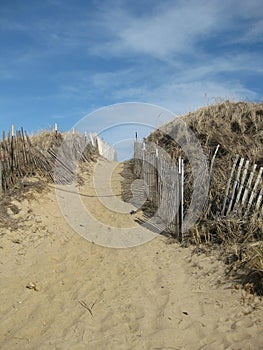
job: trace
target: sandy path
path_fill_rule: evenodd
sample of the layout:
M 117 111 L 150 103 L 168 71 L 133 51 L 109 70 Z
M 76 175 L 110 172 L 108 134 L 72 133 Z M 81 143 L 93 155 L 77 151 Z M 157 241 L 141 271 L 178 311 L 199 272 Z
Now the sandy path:
M 0 238 L 0 301 L 0 349 L 14 349 L 111 349 L 115 350 L 142 349 L 263 349 L 262 302 L 257 298 L 241 298 L 242 294 L 240 290 L 233 290 L 224 282 L 223 273 L 224 266 L 215 258 L 202 255 L 192 257 L 190 249 L 184 249 L 175 244 L 166 245 L 166 238 L 158 236 L 149 242 L 139 246 L 127 249 L 112 249 L 99 246 L 88 241 L 75 233 L 67 223 L 59 210 L 54 190 L 39 196 L 37 201 L 23 203 L 19 216 L 28 218 L 26 228 L 13 232 L 8 232 Z M 95 194 L 90 176 L 80 191 L 90 194 L 83 202 L 96 215 L 98 220 L 105 220 L 113 226 L 136 225 L 130 215 L 125 213 L 117 214 L 105 209 Z M 120 166 L 112 178 L 113 190 L 114 194 L 120 194 Z M 107 205 L 120 205 L 118 196 Z M 26 288 L 29 282 L 34 283 L 37 290 Z M 81 305 L 80 301 L 84 301 L 90 310 Z M 109 195 L 105 187 L 105 195 Z

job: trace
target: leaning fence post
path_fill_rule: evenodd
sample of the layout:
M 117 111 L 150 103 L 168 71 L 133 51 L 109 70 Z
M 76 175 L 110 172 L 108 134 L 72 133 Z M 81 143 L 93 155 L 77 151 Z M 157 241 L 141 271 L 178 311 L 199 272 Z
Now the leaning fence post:
M 218 144 L 214 153 L 213 157 L 211 161 L 210 170 L 209 180 L 211 181 L 211 180 L 213 169 L 214 162 L 217 154 L 220 147 L 220 145 Z
M 249 199 L 247 208 L 245 214 L 246 215 L 248 214 L 253 202 L 254 198 L 255 198 L 257 189 L 260 182 L 261 177 L 263 172 L 263 167 L 261 167 L 258 174 L 256 181 L 253 188 Z
M 227 212 L 227 216 L 229 214 L 232 208 L 236 192 L 237 187 L 239 183 L 239 180 L 240 176 L 244 161 L 244 158 L 241 158 L 240 161 L 237 173 L 236 179 L 233 186 L 232 190 L 232 194 L 231 198 Z
M 251 186 L 252 186 L 252 182 L 254 177 L 255 172 L 257 168 L 257 164 L 254 164 L 252 170 L 248 179 L 247 186 L 246 184 L 245 188 L 241 202 L 241 204 L 242 208 L 245 204 L 247 200 Z
M 232 167 L 230 176 L 228 181 L 226 190 L 225 194 L 224 203 L 223 201 L 222 215 L 226 214 L 225 213 L 226 205 L 228 197 L 229 192 L 232 179 L 239 157 L 239 155 L 237 154 L 233 165 Z
M 243 173 L 240 184 L 238 193 L 237 194 L 236 200 L 234 206 L 234 208 L 236 208 L 240 200 L 242 191 L 243 191 L 245 180 L 246 179 L 249 165 L 249 160 L 247 160 L 245 164 L 245 169 L 244 167 Z
M 263 187 L 262 187 L 259 193 L 256 204 L 256 210 L 259 210 L 260 206 L 263 196 Z

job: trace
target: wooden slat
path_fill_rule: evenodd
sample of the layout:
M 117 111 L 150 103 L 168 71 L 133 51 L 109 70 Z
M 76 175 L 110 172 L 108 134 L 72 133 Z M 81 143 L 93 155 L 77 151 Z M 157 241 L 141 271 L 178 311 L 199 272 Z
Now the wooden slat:
M 232 180 L 236 167 L 237 164 L 239 159 L 239 155 L 237 154 L 234 162 L 232 167 L 230 177 L 229 177 L 226 189 L 224 200 L 223 202 L 222 215 L 225 215 L 226 207 L 228 199 L 228 197 Z
M 260 168 L 260 169 L 257 177 L 253 188 L 249 199 L 245 214 L 247 215 L 249 212 L 253 202 L 256 196 L 257 189 L 259 185 L 263 171 L 263 167 Z
M 240 200 L 242 192 L 244 188 L 244 185 L 247 175 L 249 164 L 250 163 L 248 159 L 245 164 L 245 165 L 242 176 L 240 183 L 239 188 L 234 205 L 234 208 L 235 210 Z
M 232 193 L 230 202 L 228 206 L 227 212 L 227 216 L 229 214 L 232 209 L 232 207 L 236 193 L 237 187 L 239 183 L 239 180 L 242 168 L 244 162 L 244 158 L 241 158 L 240 161 L 238 168 L 238 169 L 235 181 L 232 188 Z

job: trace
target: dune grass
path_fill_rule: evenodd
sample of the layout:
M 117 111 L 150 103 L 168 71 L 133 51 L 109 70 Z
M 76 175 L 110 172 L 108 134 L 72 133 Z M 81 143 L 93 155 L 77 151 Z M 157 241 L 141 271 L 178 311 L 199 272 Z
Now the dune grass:
M 193 176 L 190 165 L 182 148 L 178 145 L 191 137 L 185 130 L 191 130 L 199 141 L 204 152 L 210 160 L 217 145 L 221 145 L 215 160 L 210 187 L 208 204 L 198 222 L 188 233 L 187 243 L 198 245 L 215 246 L 222 250 L 222 258 L 229 263 L 227 270 L 235 279 L 239 279 L 240 283 L 252 285 L 253 292 L 263 296 L 263 236 L 262 209 L 257 212 L 252 212 L 248 215 L 233 213 L 227 216 L 223 216 L 221 211 L 227 182 L 230 175 L 232 165 L 237 153 L 259 167 L 263 165 L 263 103 L 236 102 L 226 101 L 221 103 L 208 106 L 175 119 L 149 135 L 148 140 L 156 143 L 176 159 L 180 156 L 186 158 L 186 181 L 185 194 L 186 208 L 191 199 L 193 182 Z M 259 187 L 263 187 L 262 178 Z

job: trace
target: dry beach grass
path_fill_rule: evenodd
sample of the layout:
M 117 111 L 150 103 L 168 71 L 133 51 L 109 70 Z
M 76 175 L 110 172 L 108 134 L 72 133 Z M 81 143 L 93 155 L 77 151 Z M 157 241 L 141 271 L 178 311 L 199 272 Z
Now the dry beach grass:
M 225 102 L 205 107 L 181 117 L 163 126 L 149 136 L 148 140 L 158 144 L 175 157 L 181 156 L 186 157 L 176 141 L 184 137 L 182 130 L 185 131 L 184 123 L 194 132 L 204 151 L 210 158 L 216 146 L 221 145 L 214 164 L 209 196 L 209 205 L 198 224 L 190 231 L 189 242 L 199 245 L 205 243 L 206 245 L 221 244 L 218 248 L 224 252 L 223 256 L 226 261 L 231 262 L 227 273 L 234 272 L 235 277 L 240 276 L 240 282 L 244 284 L 251 283 L 256 293 L 263 295 L 263 252 L 262 248 L 263 236 L 262 211 L 247 216 L 234 214 L 227 217 L 221 216 L 222 205 L 227 183 L 236 153 L 253 163 L 257 163 L 258 167 L 263 166 L 263 103 L 234 102 L 226 101 Z M 186 200 L 190 201 L 191 195 L 191 189 L 193 181 L 190 167 L 186 159 L 186 175 L 188 182 L 185 190 L 186 194 Z M 263 188 L 263 181 L 261 177 L 260 188 Z M 169 135 L 173 135 L 175 142 Z

